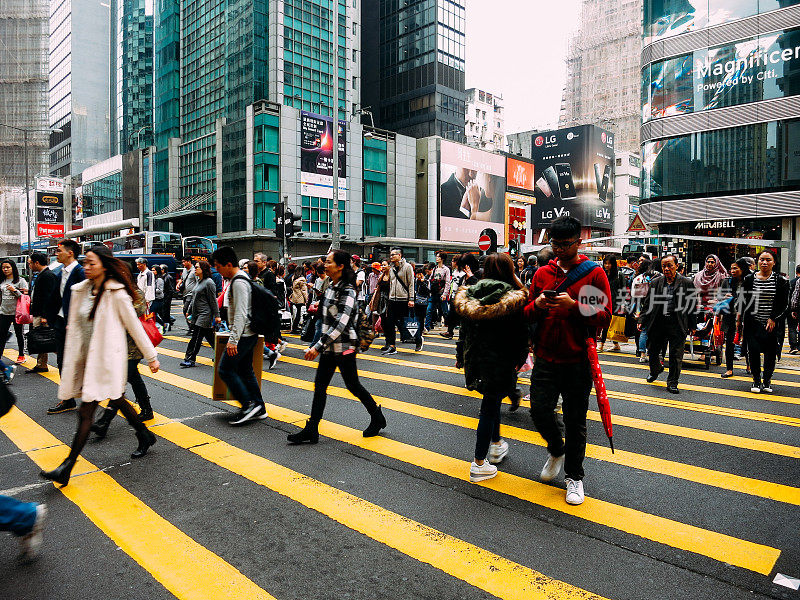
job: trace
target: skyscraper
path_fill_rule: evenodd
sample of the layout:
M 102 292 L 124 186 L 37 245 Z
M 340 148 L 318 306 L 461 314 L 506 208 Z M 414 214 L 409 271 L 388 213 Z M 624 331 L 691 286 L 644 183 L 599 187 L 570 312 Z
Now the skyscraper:
M 27 134 L 28 182 L 31 186 L 33 176 L 48 173 L 47 92 L 48 34 L 48 3 L 44 0 L 3 1 L 0 11 L 0 39 L 3 43 L 3 57 L 0 61 L 0 123 L 7 126 L 0 126 L 0 250 L 4 255 L 19 253 L 20 201 L 24 199 L 25 175 L 25 161 L 21 158 L 25 149 L 25 133 L 12 128 L 31 129 Z
M 596 124 L 616 133 L 616 149 L 635 153 L 639 153 L 639 128 L 641 123 L 639 106 L 640 86 L 640 73 L 637 58 L 641 51 L 641 28 L 642 0 L 583 0 L 579 25 L 569 43 L 566 62 L 567 74 L 559 126 L 566 127 L 581 124 Z
M 115 124 L 112 152 L 123 154 L 132 149 L 151 146 L 153 141 L 153 0 L 114 0 L 111 7 L 115 15 L 113 47 L 115 62 L 112 69 L 113 84 L 112 89 L 113 96 L 111 105 L 113 112 L 112 120 Z
M 418 138 L 435 135 L 464 142 L 465 113 L 465 1 L 453 0 L 363 0 L 362 44 L 363 50 L 362 75 L 364 80 L 363 103 L 373 108 L 376 124 L 380 127 Z

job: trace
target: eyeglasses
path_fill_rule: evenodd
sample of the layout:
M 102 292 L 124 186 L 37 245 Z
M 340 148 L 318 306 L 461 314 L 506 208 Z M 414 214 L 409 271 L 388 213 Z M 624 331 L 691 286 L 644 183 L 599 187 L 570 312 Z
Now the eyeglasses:
M 581 241 L 580 238 L 570 241 L 566 241 L 562 242 L 558 241 L 551 241 L 551 245 L 553 249 L 557 249 L 566 250 L 570 248 Z

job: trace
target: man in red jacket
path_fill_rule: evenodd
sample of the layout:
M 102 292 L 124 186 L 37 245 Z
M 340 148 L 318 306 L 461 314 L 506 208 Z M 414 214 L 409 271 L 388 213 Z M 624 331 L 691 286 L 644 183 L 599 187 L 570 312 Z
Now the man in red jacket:
M 609 282 L 603 269 L 579 253 L 581 225 L 574 217 L 560 217 L 552 222 L 549 233 L 555 259 L 536 271 L 530 289 L 529 301 L 524 314 L 535 326 L 533 337 L 535 361 L 531 377 L 531 413 L 536 428 L 547 443 L 549 456 L 541 474 L 541 481 L 552 481 L 564 467 L 567 491 L 566 503 L 581 504 L 584 500 L 582 463 L 585 455 L 588 400 L 593 382 L 587 353 L 586 338 L 595 337 L 597 329 L 607 327 L 611 318 Z M 562 439 L 554 411 L 560 394 L 563 399 L 563 409 L 566 439 Z

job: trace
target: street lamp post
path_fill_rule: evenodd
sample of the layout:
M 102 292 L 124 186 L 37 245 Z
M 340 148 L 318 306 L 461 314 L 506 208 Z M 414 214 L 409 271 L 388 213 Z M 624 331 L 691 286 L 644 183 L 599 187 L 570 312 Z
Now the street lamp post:
M 32 131 L 43 131 L 60 133 L 63 130 L 54 128 L 38 129 L 23 128 L 6 124 L 0 123 L 0 125 L 12 129 L 23 132 L 24 148 L 25 191 L 26 207 L 26 219 L 25 219 L 27 231 L 28 253 L 31 253 L 31 210 L 30 205 L 29 182 L 28 146 L 28 133 Z
M 333 96 L 333 123 L 332 127 L 333 139 L 333 180 L 331 222 L 332 226 L 331 249 L 340 249 L 340 224 L 338 198 L 339 194 L 338 181 L 339 155 L 338 157 L 339 138 L 338 131 L 339 127 L 338 104 L 339 95 L 338 82 L 338 0 L 331 0 L 333 11 L 332 21 L 333 29 L 333 83 L 334 87 Z

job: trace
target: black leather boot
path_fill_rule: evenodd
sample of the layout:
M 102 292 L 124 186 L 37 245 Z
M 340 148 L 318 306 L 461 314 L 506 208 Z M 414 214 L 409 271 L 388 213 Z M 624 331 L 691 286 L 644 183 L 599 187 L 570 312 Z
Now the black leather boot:
M 376 410 L 372 414 L 370 424 L 363 432 L 363 437 L 373 437 L 379 435 L 381 429 L 385 428 L 387 424 L 380 406 L 378 406 Z
M 90 431 L 96 434 L 98 438 L 102 439 L 102 438 L 106 437 L 110 424 L 117 413 L 117 409 L 106 408 L 98 420 L 90 427 Z
M 150 447 L 156 443 L 156 436 L 145 428 L 145 429 L 136 432 L 136 436 L 139 444 L 136 450 L 131 454 L 131 458 L 135 459 L 140 458 L 146 455 Z
M 299 432 L 287 435 L 287 440 L 292 444 L 299 444 L 306 443 L 315 444 L 319 442 L 318 423 L 308 420 L 304 428 Z
M 58 467 L 50 471 L 40 471 L 40 476 L 45 479 L 49 480 L 64 486 L 68 484 L 72 470 L 75 464 L 77 458 L 72 458 L 68 456 Z
M 150 398 L 148 397 L 143 399 L 139 402 L 140 410 L 139 417 L 142 422 L 149 421 L 154 419 L 154 414 L 150 402 Z

